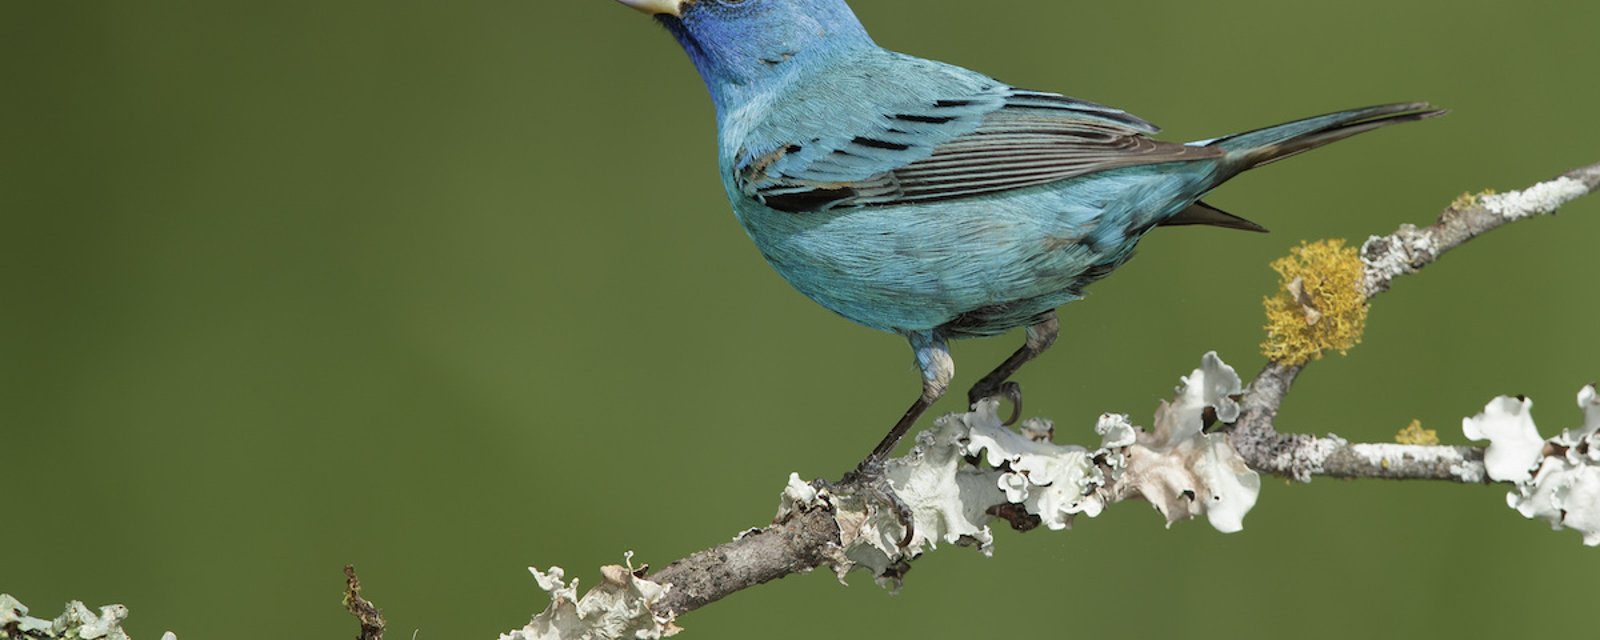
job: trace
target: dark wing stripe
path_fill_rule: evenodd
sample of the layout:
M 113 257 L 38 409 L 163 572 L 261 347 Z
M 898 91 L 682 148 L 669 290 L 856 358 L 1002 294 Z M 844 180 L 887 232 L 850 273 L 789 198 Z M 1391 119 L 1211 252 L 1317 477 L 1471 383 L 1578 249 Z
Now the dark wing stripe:
M 932 116 L 913 114 L 897 114 L 890 117 L 897 120 L 928 124 L 944 124 L 957 119 L 955 116 Z
M 1194 147 L 1158 142 L 1138 136 L 1126 136 L 1109 145 L 1073 146 L 1073 142 L 1034 136 L 1018 140 L 1009 140 L 1002 149 L 978 145 L 969 151 L 948 152 L 894 171 L 906 199 L 920 201 L 952 198 L 1036 186 L 1109 169 L 1146 164 L 1195 160 L 1217 155 Z
M 860 137 L 855 137 L 851 142 L 856 145 L 872 148 L 896 151 L 903 151 L 911 148 L 911 144 L 905 144 L 892 142 L 879 139 Z
M 984 93 L 971 98 L 934 100 L 929 108 L 901 110 L 884 115 L 880 129 L 830 141 L 814 139 L 803 148 L 791 144 L 791 153 L 766 160 L 741 162 L 738 170 L 743 190 L 773 208 L 793 212 L 817 211 L 844 206 L 881 206 L 952 199 L 1044 185 L 1100 171 L 1141 165 L 1200 160 L 1220 156 L 1219 149 L 1160 142 L 1144 136 L 1157 130 L 1153 125 L 1119 110 L 1062 96 L 1000 87 L 1001 93 Z

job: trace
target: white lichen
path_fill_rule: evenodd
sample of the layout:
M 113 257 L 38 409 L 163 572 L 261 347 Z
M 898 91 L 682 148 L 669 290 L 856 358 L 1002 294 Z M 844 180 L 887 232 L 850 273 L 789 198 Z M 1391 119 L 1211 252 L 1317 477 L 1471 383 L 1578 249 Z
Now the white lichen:
M 1531 401 L 1501 396 L 1490 402 L 1481 415 L 1463 420 L 1463 430 L 1469 438 L 1490 440 L 1484 459 L 1491 479 L 1514 482 L 1515 487 L 1507 496 L 1507 504 L 1525 517 L 1545 520 L 1555 529 L 1571 528 L 1580 532 L 1586 545 L 1600 547 L 1600 432 L 1600 403 L 1593 384 L 1580 390 L 1577 399 L 1585 419 L 1581 426 L 1568 429 L 1548 440 L 1541 439 L 1530 415 Z
M 900 545 L 906 531 L 896 513 L 878 496 L 822 491 L 817 498 L 835 506 L 845 565 L 835 567 L 841 576 L 853 567 L 863 568 L 892 584 L 895 579 L 895 566 L 941 544 L 968 544 L 987 554 L 992 551 L 991 509 L 999 505 L 1016 505 L 1050 529 L 1067 529 L 1077 514 L 1097 515 L 1113 497 L 1104 490 L 1119 472 L 1126 457 L 1122 449 L 1133 443 L 1134 429 L 1123 416 L 1103 416 L 1099 428 L 1107 445 L 1094 452 L 1079 446 L 1053 444 L 1049 439 L 1054 427 L 1044 420 L 1027 420 L 1018 431 L 1002 425 L 998 400 L 980 401 L 970 413 L 947 415 L 937 420 L 934 427 L 918 434 L 910 454 L 888 461 L 886 475 L 897 497 L 911 512 L 914 531 L 908 545 Z M 785 495 L 785 505 L 805 497 L 793 479 Z
M 1600 546 L 1600 466 L 1592 455 L 1585 455 L 1575 461 L 1571 456 L 1546 458 L 1531 481 L 1518 483 L 1515 491 L 1507 495 L 1507 504 L 1525 517 L 1542 519 L 1550 523 L 1553 529 L 1571 528 L 1580 532 L 1587 546 Z M 1600 444 L 1600 440 L 1589 444 L 1590 453 Z
M 1238 419 L 1240 409 L 1234 397 L 1242 392 L 1242 382 L 1236 372 L 1212 352 L 1204 355 L 1201 367 L 1182 380 L 1173 403 L 1163 402 L 1157 410 L 1153 432 L 1139 434 L 1137 443 L 1128 448 L 1128 467 L 1122 477 L 1165 516 L 1169 524 L 1205 514 L 1213 527 L 1222 532 L 1241 531 L 1243 518 L 1256 503 L 1260 488 L 1260 475 L 1250 469 L 1225 436 L 1205 433 L 1208 419 L 1228 423 Z
M 1584 414 L 1584 424 L 1575 429 L 1567 429 L 1561 437 L 1571 442 L 1576 442 L 1586 439 L 1600 431 L 1600 395 L 1597 391 L 1596 385 L 1590 384 L 1581 389 L 1577 397 L 1577 401 Z
M 70 601 L 62 614 L 53 620 L 42 619 L 28 615 L 28 608 L 10 595 L 0 593 L 0 640 L 53 640 L 57 639 L 92 640 L 128 640 L 129 636 L 122 630 L 121 625 L 128 615 L 128 608 L 119 604 L 102 606 L 97 614 L 79 601 Z M 162 636 L 162 640 L 176 640 L 176 636 L 170 630 Z
M 548 572 L 529 567 L 540 588 L 549 594 L 552 603 L 524 627 L 499 636 L 500 640 L 605 640 L 631 638 L 650 640 L 673 635 L 679 631 L 670 616 L 658 616 L 651 608 L 667 594 L 670 587 L 644 579 L 641 571 L 633 568 L 631 552 L 625 555 L 625 565 L 609 565 L 601 568 L 602 583 L 578 597 L 578 579 L 566 582 L 563 568 L 552 566 Z
M 1500 396 L 1488 403 L 1482 412 L 1472 417 L 1463 419 L 1462 429 L 1467 438 L 1476 441 L 1486 440 L 1490 442 L 1485 453 L 1485 465 L 1489 477 L 1494 481 L 1519 482 L 1528 479 L 1539 465 L 1545 438 L 1540 436 L 1531 415 L 1532 399 Z
M 780 497 L 780 507 L 773 521 L 784 521 L 792 514 L 802 509 L 824 506 L 819 499 L 819 490 L 814 486 L 802 480 L 797 473 L 791 473 L 787 484 Z M 741 533 L 740 537 L 753 531 L 758 532 L 758 528 Z
M 98 616 L 81 602 L 74 601 L 69 606 L 64 616 L 70 616 L 69 626 L 74 624 L 78 627 L 77 637 L 87 640 L 103 638 L 107 640 L 124 640 L 128 637 L 120 628 L 120 623 L 129 615 L 126 606 L 118 604 L 103 606 Z
M 1017 526 L 1041 525 L 1052 530 L 1068 529 L 1079 514 L 1094 518 L 1113 502 L 1138 495 L 1150 501 L 1172 522 L 1204 515 L 1219 532 L 1237 531 L 1259 495 L 1260 481 L 1224 435 L 1207 434 L 1206 427 L 1213 422 L 1230 423 L 1239 418 L 1242 383 L 1236 372 L 1210 352 L 1176 390 L 1176 397 L 1157 408 L 1154 432 L 1141 432 L 1124 414 L 1102 414 L 1094 428 L 1101 439 L 1098 449 L 1050 442 L 1054 429 L 1048 421 L 1032 419 L 1015 431 L 1001 424 L 998 400 L 980 401 L 969 413 L 945 415 L 930 429 L 918 434 L 910 454 L 888 461 L 886 475 L 896 495 L 910 512 L 914 535 L 903 545 L 906 529 L 885 497 L 855 488 L 838 487 L 818 490 L 792 475 L 780 501 L 779 520 L 798 509 L 824 504 L 833 506 L 843 550 L 834 567 L 841 577 L 852 568 L 865 568 L 881 579 L 894 583 L 900 564 L 942 544 L 969 544 L 989 554 L 994 539 L 988 521 L 1002 513 Z
M 9 594 L 0 594 L 0 638 L 11 638 L 15 627 L 18 637 L 27 637 L 19 634 L 47 630 L 51 628 L 51 621 L 28 616 L 28 608 Z
M 1526 189 L 1499 194 L 1486 195 L 1481 198 L 1482 205 L 1490 211 L 1509 220 L 1515 220 L 1531 216 L 1552 213 L 1565 204 L 1588 193 L 1588 187 L 1582 181 L 1564 176 L 1552 180 L 1536 184 Z
M 1137 442 L 1138 428 L 1133 425 L 1126 414 L 1116 414 L 1108 413 L 1103 415 L 1098 419 L 1095 429 L 1096 433 L 1102 437 L 1102 448 L 1112 451 L 1124 448 Z
M 1384 290 L 1395 277 L 1412 272 L 1437 258 L 1439 251 L 1435 238 L 1431 233 L 1409 224 L 1402 224 L 1395 233 L 1385 236 L 1371 236 L 1362 245 L 1359 254 L 1365 267 L 1365 278 L 1366 292 L 1369 297 Z
M 861 566 L 879 577 L 890 575 L 889 567 L 945 543 L 972 544 L 986 554 L 991 551 L 993 539 L 985 509 L 1004 500 L 996 488 L 997 471 L 978 469 L 964 463 L 964 441 L 975 426 L 991 422 L 998 427 L 997 404 L 988 401 L 969 414 L 954 414 L 938 419 L 934 428 L 918 433 L 914 448 L 905 456 L 889 460 L 886 473 L 896 495 L 911 511 L 914 533 L 908 545 L 900 546 L 906 531 L 897 514 L 883 503 L 880 496 L 824 492 L 824 498 L 834 505 L 841 534 L 841 544 L 849 565 L 835 568 L 841 576 L 853 566 Z
M 1070 528 L 1073 517 L 1080 513 L 1093 517 L 1098 515 L 1107 503 L 1100 491 L 1108 481 L 1105 473 L 1095 464 L 1094 458 L 1105 451 L 1091 452 L 1083 447 L 1055 444 L 1047 441 L 1031 439 L 1001 425 L 996 413 L 999 405 L 993 401 L 984 401 L 969 416 L 969 432 L 962 451 L 963 455 L 980 456 L 1000 474 L 994 483 L 1005 495 L 1007 502 L 1023 505 L 1027 512 L 1039 517 L 1042 524 L 1053 530 Z M 1040 432 L 1050 430 L 1043 422 L 1030 420 L 1032 426 L 1025 424 L 1024 431 Z

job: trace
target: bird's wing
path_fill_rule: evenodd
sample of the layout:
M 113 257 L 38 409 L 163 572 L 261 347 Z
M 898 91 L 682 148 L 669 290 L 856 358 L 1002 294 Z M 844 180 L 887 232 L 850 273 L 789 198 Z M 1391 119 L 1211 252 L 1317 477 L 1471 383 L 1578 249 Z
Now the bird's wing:
M 845 207 L 884 206 L 954 199 L 1037 186 L 1113 168 L 1214 158 L 1222 153 L 1216 149 L 1161 142 L 1146 136 L 1158 131 L 1152 124 L 1119 110 L 1055 94 L 1029 91 L 999 85 L 968 95 L 930 100 L 906 108 L 888 109 L 876 116 L 822 136 L 801 137 L 737 155 L 733 172 L 740 191 L 774 209 L 798 213 Z

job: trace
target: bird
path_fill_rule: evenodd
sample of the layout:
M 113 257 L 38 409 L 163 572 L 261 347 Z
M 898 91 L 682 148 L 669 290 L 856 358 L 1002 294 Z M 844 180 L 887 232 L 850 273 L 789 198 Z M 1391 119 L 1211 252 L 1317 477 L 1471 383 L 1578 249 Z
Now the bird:
M 1204 225 L 1263 233 L 1264 227 L 1201 201 L 1209 191 L 1242 172 L 1380 127 L 1432 118 L 1445 112 L 1425 102 L 1395 103 L 1341 111 L 1212 139 L 1181 143 L 1158 140 L 1156 126 L 1123 110 L 1049 91 L 1024 89 L 962 67 L 879 48 L 844 0 L 618 0 L 656 19 L 685 50 L 709 91 L 716 115 L 720 174 L 733 212 L 766 260 L 796 290 L 847 320 L 908 339 L 923 385 L 916 400 L 847 478 L 880 479 L 885 461 L 908 430 L 949 389 L 955 372 L 948 341 L 1025 330 L 1024 344 L 969 389 L 968 401 L 1000 396 L 1011 400 L 1010 425 L 1021 412 L 1021 388 L 1009 378 L 1057 341 L 1057 310 L 1129 260 L 1139 239 L 1158 226 Z

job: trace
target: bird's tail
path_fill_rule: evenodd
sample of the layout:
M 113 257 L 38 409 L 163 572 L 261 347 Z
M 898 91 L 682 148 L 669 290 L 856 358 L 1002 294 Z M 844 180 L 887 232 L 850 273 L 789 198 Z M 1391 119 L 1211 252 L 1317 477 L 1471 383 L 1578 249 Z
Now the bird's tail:
M 1283 159 L 1361 133 L 1392 124 L 1422 120 L 1442 115 L 1447 112 L 1424 102 L 1382 105 L 1327 114 L 1193 144 L 1220 148 L 1228 152 L 1224 162 L 1227 173 L 1224 179 L 1240 172 Z

